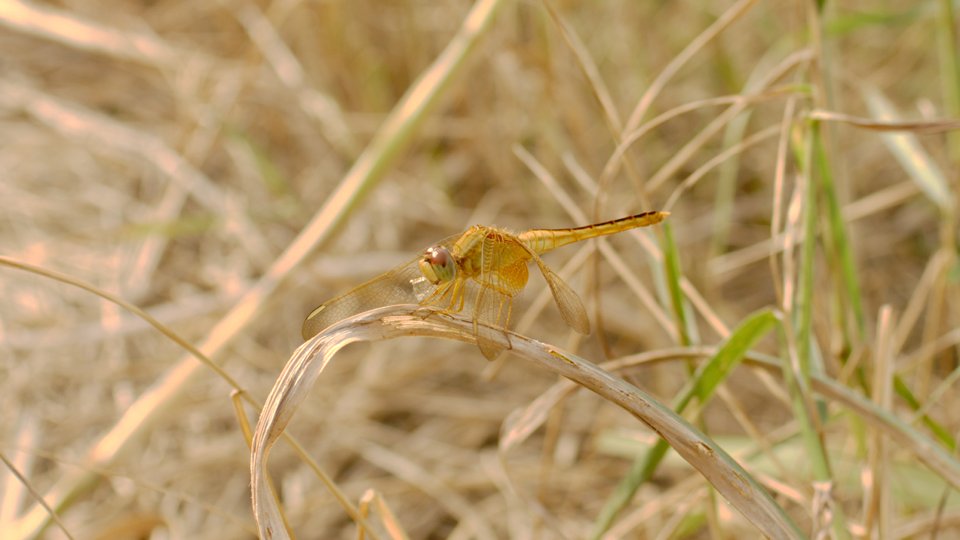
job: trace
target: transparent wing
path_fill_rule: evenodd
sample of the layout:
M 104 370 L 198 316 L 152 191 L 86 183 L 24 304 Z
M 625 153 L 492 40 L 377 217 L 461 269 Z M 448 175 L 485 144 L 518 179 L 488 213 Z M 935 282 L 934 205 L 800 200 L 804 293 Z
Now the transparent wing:
M 306 340 L 311 338 L 332 324 L 351 316 L 371 309 L 394 304 L 419 303 L 424 294 L 430 294 L 435 287 L 424 279 L 418 265 L 419 257 L 362 284 L 344 294 L 324 303 L 312 311 L 305 320 L 302 327 L 302 336 Z
M 478 346 L 485 357 L 489 360 L 494 360 L 505 348 L 501 342 L 506 335 L 504 330 L 508 322 L 512 299 L 487 286 L 482 286 L 474 281 L 467 291 L 475 290 L 474 330 Z
M 437 291 L 438 287 L 425 279 L 418 265 L 420 256 L 370 280 L 322 304 L 311 312 L 304 321 L 302 328 L 302 336 L 306 340 L 311 338 L 329 326 L 346 318 L 368 310 L 389 305 L 412 303 L 440 305 L 440 300 L 448 295 L 445 291 Z M 445 238 L 438 244 L 449 248 L 463 233 Z
M 516 261 L 506 250 L 516 249 L 515 244 L 494 235 L 489 235 L 482 240 L 481 269 L 477 280 L 470 280 L 469 289 L 475 288 L 474 317 L 474 330 L 480 350 L 489 361 L 494 359 L 505 349 L 498 339 L 506 336 L 505 331 L 508 327 L 512 308 L 513 297 L 521 290 L 526 281 L 526 261 Z M 503 261 L 514 261 L 506 266 Z
M 576 331 L 585 335 L 590 333 L 589 319 L 578 295 L 553 271 L 543 261 L 534 251 L 528 250 L 544 277 L 549 287 L 562 316 L 565 322 Z

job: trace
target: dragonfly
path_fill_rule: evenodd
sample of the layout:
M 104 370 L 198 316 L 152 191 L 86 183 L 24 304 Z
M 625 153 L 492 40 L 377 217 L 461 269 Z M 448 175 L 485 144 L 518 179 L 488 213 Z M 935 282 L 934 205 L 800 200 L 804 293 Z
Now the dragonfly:
M 303 339 L 308 340 L 332 324 L 362 312 L 387 305 L 411 303 L 433 307 L 450 314 L 465 314 L 472 320 L 474 336 L 481 352 L 488 360 L 493 360 L 506 348 L 497 334 L 506 336 L 515 297 L 523 290 L 529 278 L 528 267 L 532 261 L 544 277 L 565 323 L 581 334 L 590 334 L 588 317 L 579 296 L 542 260 L 541 255 L 571 243 L 659 223 L 670 214 L 665 211 L 649 211 L 622 218 L 575 228 L 549 229 L 533 229 L 517 233 L 494 226 L 475 225 L 464 232 L 450 237 L 424 250 L 417 258 L 390 270 L 315 308 L 306 318 L 302 327 Z

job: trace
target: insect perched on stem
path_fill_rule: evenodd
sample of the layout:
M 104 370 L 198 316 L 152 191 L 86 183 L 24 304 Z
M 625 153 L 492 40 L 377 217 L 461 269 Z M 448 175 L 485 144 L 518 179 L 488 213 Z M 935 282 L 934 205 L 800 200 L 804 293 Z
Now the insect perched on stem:
M 435 307 L 451 313 L 468 313 L 473 321 L 474 334 L 481 352 L 489 359 L 495 358 L 504 348 L 496 338 L 496 333 L 507 328 L 511 317 L 513 299 L 527 284 L 529 262 L 536 263 L 547 283 L 566 323 L 580 333 L 587 334 L 590 330 L 586 312 L 577 294 L 554 272 L 545 264 L 540 255 L 562 246 L 583 240 L 659 223 L 668 216 L 668 212 L 652 211 L 583 227 L 559 229 L 532 229 L 518 234 L 496 227 L 476 225 L 427 249 L 417 258 L 393 269 L 319 306 L 311 312 L 304 322 L 302 332 L 304 339 L 309 339 L 333 323 L 363 311 L 391 304 L 412 303 Z

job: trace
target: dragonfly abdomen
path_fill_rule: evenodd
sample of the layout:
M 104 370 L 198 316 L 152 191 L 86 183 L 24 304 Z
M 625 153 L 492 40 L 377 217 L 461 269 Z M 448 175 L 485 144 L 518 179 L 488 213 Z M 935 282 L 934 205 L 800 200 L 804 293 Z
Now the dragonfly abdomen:
M 556 229 L 533 229 L 517 235 L 527 247 L 539 254 L 542 254 L 557 248 L 586 239 L 613 234 L 635 228 L 652 225 L 660 222 L 668 216 L 670 212 L 656 211 L 650 211 L 622 218 L 576 228 Z

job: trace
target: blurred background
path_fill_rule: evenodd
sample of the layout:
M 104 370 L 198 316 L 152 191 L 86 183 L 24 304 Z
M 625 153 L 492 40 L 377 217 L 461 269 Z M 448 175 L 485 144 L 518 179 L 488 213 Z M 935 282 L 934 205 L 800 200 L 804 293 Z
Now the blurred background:
M 794 133 L 783 121 L 818 109 L 904 122 L 956 117 L 950 62 L 951 1 L 857 1 L 822 6 L 793 0 L 636 2 L 504 1 L 427 118 L 402 140 L 403 149 L 353 203 L 332 206 L 343 214 L 320 244 L 306 249 L 302 263 L 279 268 L 275 284 L 241 323 L 228 317 L 330 198 L 401 98 L 451 41 L 473 4 L 463 1 L 220 0 L 215 2 L 74 0 L 43 2 L 1 1 L 0 14 L 0 255 L 72 276 L 139 306 L 208 353 L 260 401 L 301 339 L 301 321 L 314 306 L 418 254 L 424 247 L 479 222 L 512 228 L 567 227 L 665 208 L 682 271 L 700 302 L 686 343 L 680 343 L 662 276 L 662 228 L 609 239 L 647 300 L 589 246 L 565 247 L 546 258 L 556 270 L 587 249 L 563 274 L 587 305 L 595 332 L 581 340 L 566 327 L 553 304 L 535 303 L 546 287 L 536 274 L 514 307 L 514 329 L 597 361 L 684 344 L 717 344 L 747 313 L 780 305 L 781 275 L 769 263 L 791 200 L 805 158 L 779 149 Z M 74 494 L 60 515 L 75 538 L 251 538 L 257 534 L 250 509 L 248 452 L 230 398 L 231 386 L 205 367 L 175 382 L 184 350 L 132 314 L 82 289 L 6 266 L 0 274 L 0 427 L 0 450 L 40 493 Z M 626 413 L 583 390 L 563 402 L 529 441 L 499 460 L 496 445 L 503 420 L 556 382 L 555 377 L 509 357 L 488 364 L 473 345 L 414 338 L 348 347 L 324 373 L 289 429 L 354 502 L 369 488 L 384 497 L 411 538 L 582 538 L 639 449 L 656 435 Z M 848 341 L 849 311 L 835 301 L 837 261 L 821 255 L 816 266 L 817 308 L 813 323 L 826 369 L 835 375 L 847 358 L 866 359 L 882 304 L 903 313 L 922 290 L 915 327 L 902 332 L 904 356 L 947 334 L 957 323 L 954 218 L 958 142 L 942 132 L 897 143 L 885 134 L 836 122 L 825 124 L 824 140 L 862 294 L 865 334 Z M 707 505 L 706 483 L 676 459 L 637 495 L 624 537 L 710 536 L 695 505 L 676 507 L 694 492 Z M 269 461 L 290 523 L 303 538 L 353 538 L 357 528 L 303 462 L 281 443 Z M 716 402 L 705 413 L 704 426 L 733 445 L 752 441 L 741 412 L 763 433 L 790 422 L 791 409 L 745 370 L 728 380 L 744 410 Z M 14 538 L 31 537 L 44 512 L 13 476 L 4 475 L 0 523 Z M 626 376 L 667 403 L 688 377 L 686 360 L 643 367 Z M 921 396 L 954 370 L 956 343 L 949 343 L 906 367 Z M 806 531 L 811 526 L 802 461 L 796 454 L 798 499 L 783 505 Z M 950 393 L 934 407 L 936 419 L 955 434 L 960 417 Z M 849 508 L 859 509 L 857 451 L 848 447 L 840 462 L 850 466 Z M 734 511 L 720 505 L 726 535 L 754 531 Z M 622 134 L 648 127 L 625 151 L 626 167 L 613 157 Z M 927 502 L 897 506 L 904 521 Z M 836 449 L 851 444 L 839 422 Z M 56 526 L 39 536 L 64 538 Z

